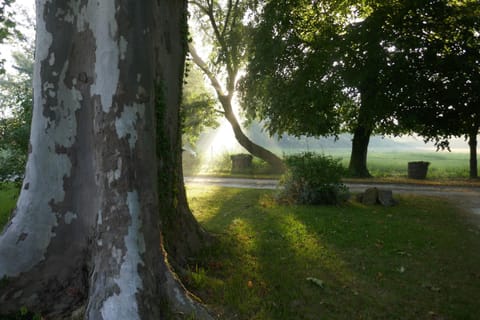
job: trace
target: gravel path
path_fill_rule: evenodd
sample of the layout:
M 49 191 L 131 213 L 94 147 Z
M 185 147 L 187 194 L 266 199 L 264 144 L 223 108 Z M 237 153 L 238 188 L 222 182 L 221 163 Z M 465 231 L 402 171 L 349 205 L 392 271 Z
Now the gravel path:
M 418 194 L 432 196 L 436 196 L 449 199 L 455 205 L 468 213 L 467 218 L 480 228 L 480 187 L 440 186 L 433 186 L 402 184 L 382 184 L 370 183 L 366 184 L 348 183 L 347 185 L 352 193 L 362 192 L 368 188 L 374 187 L 392 190 L 394 194 Z M 185 183 L 188 185 L 212 185 L 228 187 L 241 188 L 268 189 L 276 189 L 278 185 L 278 180 L 270 179 L 254 179 L 232 178 L 208 177 L 185 177 Z

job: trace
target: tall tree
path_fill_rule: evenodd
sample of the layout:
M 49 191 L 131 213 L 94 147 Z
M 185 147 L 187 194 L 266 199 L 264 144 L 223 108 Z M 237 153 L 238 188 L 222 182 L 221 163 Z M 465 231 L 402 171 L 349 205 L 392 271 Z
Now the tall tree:
M 448 140 L 452 137 L 465 136 L 470 148 L 470 178 L 478 178 L 477 147 L 477 136 L 479 132 L 480 120 L 480 2 L 471 0 L 463 1 L 437 1 L 432 6 L 422 6 L 414 2 L 402 8 L 402 22 L 398 29 L 393 64 L 394 69 L 403 70 L 393 84 L 394 90 L 393 100 L 399 105 L 395 117 L 401 126 L 406 127 L 427 139 L 433 141 L 441 148 L 448 147 Z
M 296 135 L 335 135 L 343 131 L 350 131 L 353 135 L 351 159 L 349 167 L 352 175 L 359 176 L 369 176 L 367 165 L 367 153 L 370 136 L 377 127 L 377 122 L 390 112 L 390 108 L 384 108 L 382 90 L 387 49 L 384 44 L 385 28 L 389 16 L 383 11 L 372 8 L 379 6 L 375 0 L 368 4 L 358 1 L 312 1 L 297 0 L 286 2 L 268 1 L 257 22 L 254 34 L 251 57 L 245 78 L 242 82 L 243 99 L 250 114 L 266 120 L 271 133 L 288 133 Z
M 271 131 L 297 134 L 326 135 L 348 130 L 353 134 L 351 158 L 349 168 L 353 176 L 369 176 L 367 165 L 367 154 L 370 135 L 375 132 L 384 134 L 409 132 L 413 129 L 398 119 L 407 113 L 403 99 L 419 98 L 417 105 L 426 100 L 417 91 L 434 92 L 432 80 L 421 83 L 426 74 L 434 75 L 443 74 L 437 62 L 441 58 L 445 62 L 440 64 L 455 68 L 454 63 L 448 61 L 446 52 L 469 52 L 469 66 L 452 78 L 465 79 L 465 70 L 473 70 L 467 78 L 474 83 L 472 75 L 477 72 L 475 53 L 479 50 L 468 49 L 459 43 L 475 42 L 478 37 L 478 19 L 471 13 L 467 24 L 462 26 L 458 17 L 459 12 L 451 9 L 457 7 L 468 13 L 479 2 L 467 0 L 461 1 L 440 0 L 418 1 L 313 1 L 296 0 L 287 2 L 267 1 L 257 25 L 247 75 L 242 85 L 244 102 L 251 114 L 266 119 Z M 456 90 L 456 95 L 462 95 L 462 84 L 458 81 L 449 80 L 449 90 Z M 438 26 L 445 26 L 445 22 L 452 24 L 450 31 L 442 30 Z M 439 51 L 436 61 L 423 54 L 427 51 L 435 56 Z M 431 122 L 432 126 L 438 131 L 442 122 Z M 464 33 L 464 39 L 455 34 Z M 435 98 L 438 106 L 438 90 Z M 425 73 L 427 63 L 430 71 Z M 408 78 L 404 74 L 415 75 Z M 436 29 L 429 27 L 438 24 Z
M 50 318 L 62 318 L 83 305 L 86 319 L 147 319 L 174 318 L 180 314 L 209 319 L 209 315 L 187 293 L 169 267 L 161 236 L 174 225 L 183 196 L 174 188 L 179 181 L 179 101 L 185 49 L 185 1 L 55 1 L 37 1 L 37 35 L 34 77 L 34 107 L 30 148 L 25 178 L 14 215 L 0 236 L 0 278 L 4 278 L 0 292 L 0 315 L 23 308 L 40 312 Z
M 190 0 L 191 6 L 200 28 L 210 39 L 213 50 L 212 58 L 207 62 L 197 51 L 193 43 L 189 44 L 189 51 L 193 61 L 204 73 L 211 83 L 216 93 L 223 110 L 223 114 L 230 124 L 240 145 L 253 155 L 267 162 L 277 171 L 284 171 L 283 161 L 273 153 L 254 142 L 246 136 L 234 112 L 232 101 L 235 95 L 239 73 L 245 60 L 247 29 L 244 20 L 246 16 L 254 6 L 254 1 L 229 0 L 224 2 L 213 0 Z

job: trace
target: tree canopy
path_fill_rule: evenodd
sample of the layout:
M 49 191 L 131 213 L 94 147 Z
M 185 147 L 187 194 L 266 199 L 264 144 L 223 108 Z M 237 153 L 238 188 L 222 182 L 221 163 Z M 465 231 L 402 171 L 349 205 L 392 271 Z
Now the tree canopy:
M 460 125 L 460 118 L 469 119 L 471 111 L 464 112 L 457 108 L 447 109 L 455 113 L 456 117 L 448 117 L 442 106 L 451 107 L 453 98 L 456 104 L 472 105 L 471 97 L 475 95 L 474 79 L 478 76 L 478 50 L 474 47 L 478 39 L 478 2 L 469 0 L 460 1 L 440 0 L 416 1 L 312 1 L 295 0 L 287 2 L 267 1 L 255 23 L 248 71 L 242 83 L 242 97 L 250 116 L 265 120 L 270 133 L 288 133 L 296 135 L 334 135 L 346 130 L 354 134 L 350 167 L 361 175 L 369 174 L 366 168 L 366 151 L 369 136 L 374 132 L 382 134 L 398 134 L 416 131 L 430 138 L 452 134 L 448 124 L 432 115 L 443 115 Z M 431 119 L 416 116 L 399 120 L 418 105 Z M 430 132 L 417 130 L 429 122 Z M 442 79 L 451 79 L 448 86 L 441 86 Z M 455 101 L 455 96 L 463 96 Z

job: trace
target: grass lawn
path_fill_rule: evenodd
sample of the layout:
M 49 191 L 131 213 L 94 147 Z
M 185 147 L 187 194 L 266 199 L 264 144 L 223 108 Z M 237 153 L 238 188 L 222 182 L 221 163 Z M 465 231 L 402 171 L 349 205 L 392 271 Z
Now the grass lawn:
M 401 204 L 395 208 L 369 207 L 352 202 L 340 207 L 278 206 L 272 200 L 272 191 L 210 187 L 189 187 L 188 192 L 191 207 L 200 223 L 209 231 L 218 235 L 218 243 L 203 253 L 191 267 L 191 273 L 187 280 L 188 286 L 224 319 L 477 319 L 480 312 L 480 233 L 478 228 L 467 224 L 459 212 L 442 199 L 410 196 L 397 197 Z
M 18 188 L 12 184 L 0 184 L 0 232 L 3 227 L 8 221 L 11 212 L 15 206 L 18 194 Z

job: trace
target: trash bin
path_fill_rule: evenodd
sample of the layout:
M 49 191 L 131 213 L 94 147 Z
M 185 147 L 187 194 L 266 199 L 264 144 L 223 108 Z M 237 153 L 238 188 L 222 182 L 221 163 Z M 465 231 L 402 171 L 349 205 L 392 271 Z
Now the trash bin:
M 247 154 L 237 154 L 231 156 L 232 166 L 232 170 L 230 170 L 234 173 L 241 173 L 250 171 L 252 168 L 252 161 L 253 157 L 251 155 Z
M 414 162 L 409 162 L 408 165 L 408 178 L 417 179 L 425 179 L 427 174 L 429 164 L 431 164 L 429 162 L 421 161 L 416 161 Z

